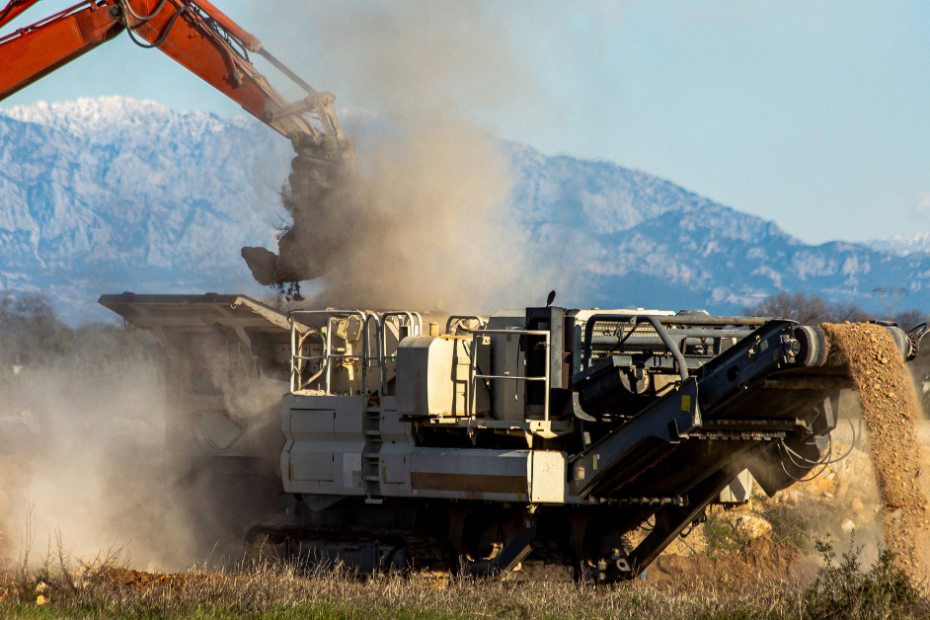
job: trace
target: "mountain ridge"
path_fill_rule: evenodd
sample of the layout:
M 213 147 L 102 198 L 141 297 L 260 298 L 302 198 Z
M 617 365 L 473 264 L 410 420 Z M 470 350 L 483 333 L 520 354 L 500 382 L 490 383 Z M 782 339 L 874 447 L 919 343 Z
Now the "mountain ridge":
M 290 143 L 251 117 L 224 119 L 204 112 L 175 112 L 154 102 L 110 97 L 0 109 L 0 289 L 46 290 L 69 322 L 108 316 L 95 304 L 98 294 L 124 291 L 173 293 L 238 292 L 257 295 L 269 293 L 252 281 L 238 254 L 243 245 L 275 246 L 275 225 L 284 215 L 276 196 L 292 155 Z M 924 251 L 901 252 L 887 243 L 859 244 L 836 241 L 813 246 L 796 239 L 771 222 L 718 203 L 651 174 L 602 161 L 545 155 L 526 145 L 505 142 L 500 146 L 511 163 L 514 180 L 511 201 L 532 267 L 560 272 L 566 284 L 559 302 L 577 306 L 702 307 L 721 313 L 737 312 L 778 290 L 818 292 L 835 301 L 856 302 L 878 311 L 871 290 L 881 286 L 908 286 L 908 306 L 930 307 L 930 254 Z M 348 117 L 349 134 L 363 136 L 372 119 Z

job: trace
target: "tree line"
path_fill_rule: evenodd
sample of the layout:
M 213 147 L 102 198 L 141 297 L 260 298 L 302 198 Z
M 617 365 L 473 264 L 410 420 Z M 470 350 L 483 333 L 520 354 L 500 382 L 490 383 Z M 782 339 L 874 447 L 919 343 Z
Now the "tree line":
M 756 306 L 743 308 L 743 314 L 748 316 L 782 318 L 794 320 L 805 325 L 816 325 L 822 323 L 865 322 L 876 320 L 890 320 L 906 331 L 927 322 L 927 313 L 916 310 L 899 311 L 894 317 L 883 317 L 870 312 L 855 303 L 830 302 L 818 294 L 778 292 L 768 297 Z
M 154 360 L 158 354 L 156 342 L 150 333 L 123 325 L 101 322 L 86 322 L 73 329 L 62 321 L 45 295 L 25 292 L 0 292 L 0 376 L 14 372 L 14 367 L 33 368 L 64 362 L 91 367 Z

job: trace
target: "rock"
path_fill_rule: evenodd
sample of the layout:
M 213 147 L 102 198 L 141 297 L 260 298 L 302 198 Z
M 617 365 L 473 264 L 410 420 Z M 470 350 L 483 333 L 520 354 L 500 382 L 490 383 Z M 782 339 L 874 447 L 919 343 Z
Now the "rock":
M 752 540 L 768 534 L 772 529 L 771 524 L 764 519 L 755 515 L 742 515 L 736 522 L 734 526 L 737 533 L 745 539 Z
M 852 520 L 848 519 L 842 523 L 841 528 L 843 532 L 848 533 L 855 529 L 855 524 Z

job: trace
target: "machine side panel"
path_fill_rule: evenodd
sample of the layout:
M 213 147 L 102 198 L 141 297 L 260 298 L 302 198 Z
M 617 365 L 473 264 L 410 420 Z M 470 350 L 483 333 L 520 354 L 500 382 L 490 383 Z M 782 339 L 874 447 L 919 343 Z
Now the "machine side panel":
M 292 493 L 339 495 L 364 495 L 362 480 L 362 463 L 365 440 L 363 425 L 367 397 L 327 396 L 304 396 L 292 394 L 285 396 L 283 403 L 283 429 L 286 439 L 285 449 L 282 453 L 282 467 L 285 492 Z
M 525 374 L 525 356 L 520 347 L 520 337 L 516 335 L 491 335 L 491 368 L 489 374 L 517 376 Z M 491 382 L 493 418 L 501 420 L 523 420 L 525 416 L 525 403 L 524 382 L 508 380 Z M 497 330 L 512 329 L 524 329 L 526 321 L 525 310 L 497 313 L 489 319 L 488 328 Z
M 494 501 L 526 501 L 528 493 L 529 450 L 516 450 L 512 451 L 445 448 L 418 448 L 410 457 L 410 477 L 413 497 L 426 498 L 468 499 Z
M 565 503 L 567 487 L 566 482 L 566 456 L 562 452 L 535 450 L 530 453 L 529 501 L 533 503 Z
M 380 479 L 381 496 L 412 496 L 409 468 L 411 455 L 415 447 L 412 423 L 401 421 L 397 409 L 397 399 L 393 397 L 381 397 L 380 429 L 382 442 L 378 455 L 378 475 Z

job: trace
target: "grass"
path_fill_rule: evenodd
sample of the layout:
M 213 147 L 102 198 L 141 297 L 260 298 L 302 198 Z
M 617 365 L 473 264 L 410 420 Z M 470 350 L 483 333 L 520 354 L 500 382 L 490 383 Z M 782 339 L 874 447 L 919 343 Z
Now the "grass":
M 815 536 L 811 530 L 811 519 L 809 515 L 799 509 L 777 504 L 769 500 L 763 500 L 761 504 L 760 514 L 772 525 L 771 539 L 777 543 L 789 543 L 798 547 L 805 555 L 809 555 L 815 551 Z M 816 523 L 821 526 L 824 521 L 820 520 Z
M 778 503 L 771 499 L 762 497 L 754 499 L 758 506 L 758 513 L 772 525 L 771 539 L 777 543 L 789 543 L 795 545 L 807 556 L 818 552 L 817 540 L 820 536 L 836 540 L 846 539 L 848 535 L 843 529 L 842 524 L 850 515 L 848 505 L 838 502 L 808 500 L 801 506 L 790 506 Z M 867 533 L 872 532 L 867 527 Z
M 64 553 L 35 571 L 9 567 L 0 577 L 0 618 L 43 620 L 47 618 L 169 620 L 187 618 L 207 620 L 241 618 L 260 620 L 301 619 L 380 620 L 384 619 L 449 620 L 473 618 L 569 620 L 586 618 L 649 619 L 815 619 L 930 618 L 930 606 L 891 564 L 891 553 L 884 551 L 875 565 L 866 569 L 859 564 L 859 548 L 854 547 L 837 562 L 829 544 L 817 542 L 824 562 L 817 579 L 804 591 L 781 584 L 744 591 L 662 594 L 637 583 L 595 587 L 569 583 L 459 580 L 425 576 L 360 579 L 338 574 L 323 574 L 303 577 L 280 565 L 251 565 L 217 573 L 191 572 L 183 575 L 157 576 L 125 570 L 116 563 L 117 554 L 107 554 L 89 563 L 73 562 Z
M 704 526 L 704 534 L 707 547 L 707 556 L 715 560 L 719 555 L 742 548 L 748 542 L 737 530 L 731 520 L 716 512 L 710 512 L 707 516 Z

